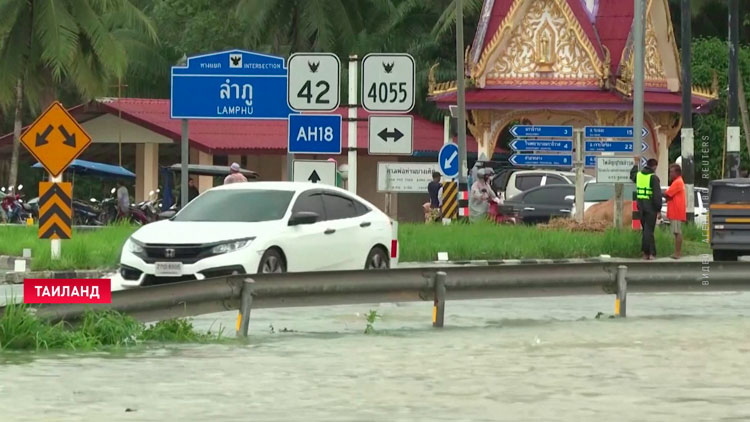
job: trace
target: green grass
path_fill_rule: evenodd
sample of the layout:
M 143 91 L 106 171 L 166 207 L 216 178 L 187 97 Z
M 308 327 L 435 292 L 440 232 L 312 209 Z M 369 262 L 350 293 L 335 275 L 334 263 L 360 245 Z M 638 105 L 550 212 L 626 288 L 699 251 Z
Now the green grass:
M 615 257 L 631 258 L 640 257 L 640 232 L 625 230 L 619 232 L 612 230 L 604 233 L 588 232 L 569 232 L 561 230 L 542 229 L 531 226 L 496 225 L 491 223 L 479 224 L 455 224 L 448 226 L 405 223 L 399 226 L 400 258 L 402 262 L 435 260 L 439 251 L 448 252 L 451 260 L 545 258 L 552 259 L 594 257 L 605 254 Z M 38 239 L 36 227 L 12 226 L 0 226 L 0 255 L 20 256 L 24 248 L 32 248 L 32 270 L 111 269 L 117 266 L 122 245 L 137 228 L 129 225 L 116 225 L 94 231 L 74 232 L 72 239 L 62 241 L 62 256 L 60 260 L 52 260 L 50 254 L 50 241 Z M 683 230 L 686 241 L 683 247 L 683 255 L 697 255 L 710 252 L 708 245 L 702 242 L 703 234 L 697 226 L 685 226 Z M 660 256 L 667 256 L 673 252 L 673 236 L 665 228 L 658 229 L 656 235 L 657 251 Z
M 98 230 L 88 231 L 74 231 L 71 240 L 62 240 L 61 259 L 57 260 L 51 260 L 50 240 L 38 239 L 38 228 L 34 226 L 0 226 L 0 255 L 21 256 L 24 248 L 32 248 L 32 270 L 108 269 L 117 266 L 122 246 L 127 238 L 135 231 L 136 227 L 129 225 L 112 225 Z
M 164 343 L 195 342 L 213 342 L 222 340 L 222 331 L 216 334 L 196 332 L 189 320 L 183 319 L 161 321 L 153 326 L 147 326 L 130 317 L 114 311 L 105 311 L 87 312 L 79 324 L 71 325 L 63 322 L 52 324 L 35 316 L 26 304 L 11 304 L 6 307 L 0 321 L 0 351 L 9 350 L 61 350 L 84 351 L 100 350 L 110 348 L 135 346 L 152 342 Z
M 604 233 L 588 232 L 571 232 L 560 230 L 542 229 L 531 226 L 498 225 L 490 223 L 482 224 L 453 224 L 449 226 L 417 224 L 403 224 L 399 226 L 399 239 L 401 251 L 400 261 L 429 261 L 437 259 L 437 251 L 448 252 L 450 260 L 514 259 L 533 258 L 556 259 L 594 257 L 604 254 L 614 257 L 631 258 L 640 257 L 641 234 L 637 231 L 626 230 L 620 231 L 610 230 Z M 686 238 L 694 239 L 683 244 L 683 255 L 697 255 L 710 252 L 709 246 L 701 242 L 700 228 L 690 228 L 686 233 Z M 674 246 L 673 235 L 666 230 L 658 229 L 656 233 L 657 253 L 661 256 L 671 255 Z

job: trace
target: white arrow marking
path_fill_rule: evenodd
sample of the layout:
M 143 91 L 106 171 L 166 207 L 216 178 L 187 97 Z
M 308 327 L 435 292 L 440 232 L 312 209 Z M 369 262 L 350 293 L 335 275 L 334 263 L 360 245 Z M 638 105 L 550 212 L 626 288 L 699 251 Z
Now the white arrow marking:
M 457 150 L 456 152 L 455 150 L 452 155 L 447 159 L 444 162 L 444 167 L 451 167 L 451 163 L 457 158 L 458 154 Z

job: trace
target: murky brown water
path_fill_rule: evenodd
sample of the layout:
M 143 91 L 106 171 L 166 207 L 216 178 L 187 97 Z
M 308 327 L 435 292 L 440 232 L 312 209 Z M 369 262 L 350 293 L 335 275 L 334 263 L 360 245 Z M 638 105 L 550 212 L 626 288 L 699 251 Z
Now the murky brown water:
M 718 294 L 710 295 L 630 295 L 628 320 L 593 320 L 598 311 L 612 312 L 612 297 L 521 299 L 448 303 L 445 330 L 430 328 L 431 304 L 355 306 L 253 311 L 250 342 L 237 344 L 167 346 L 113 353 L 79 354 L 0 354 L 0 421 L 433 421 L 437 420 L 568 421 L 750 421 L 750 318 L 747 304 L 750 294 Z M 235 312 L 197 318 L 196 325 L 205 329 L 222 325 L 232 331 L 236 316 Z M 364 335 L 364 313 L 375 308 L 384 318 L 376 322 L 377 335 Z

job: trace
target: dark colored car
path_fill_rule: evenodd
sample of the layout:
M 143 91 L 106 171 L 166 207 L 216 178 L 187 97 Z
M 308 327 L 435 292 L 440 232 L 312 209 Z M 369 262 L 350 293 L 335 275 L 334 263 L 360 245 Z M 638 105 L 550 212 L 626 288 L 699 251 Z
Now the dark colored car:
M 503 202 L 505 206 L 512 206 L 522 222 L 530 224 L 548 223 L 552 218 L 559 217 L 569 217 L 574 201 L 575 189 L 575 185 L 546 185 L 530 189 L 515 196 Z
M 750 255 L 750 179 L 722 179 L 709 182 L 709 239 L 715 261 L 736 261 L 740 255 Z

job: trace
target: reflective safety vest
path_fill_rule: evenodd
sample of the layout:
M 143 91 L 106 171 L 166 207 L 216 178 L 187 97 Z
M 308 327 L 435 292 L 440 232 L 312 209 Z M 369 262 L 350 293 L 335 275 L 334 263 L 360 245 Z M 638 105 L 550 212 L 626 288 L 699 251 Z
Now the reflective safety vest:
M 636 181 L 637 195 L 637 199 L 651 199 L 653 195 L 653 191 L 651 187 L 651 178 L 654 174 L 645 174 L 642 172 L 638 172 L 637 175 Z

